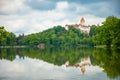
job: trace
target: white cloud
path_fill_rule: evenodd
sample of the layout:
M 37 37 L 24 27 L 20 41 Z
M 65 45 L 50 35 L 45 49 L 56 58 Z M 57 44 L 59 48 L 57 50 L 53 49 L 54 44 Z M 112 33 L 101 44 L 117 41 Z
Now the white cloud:
M 27 10 L 29 7 L 24 4 L 25 0 L 11 0 L 13 1 L 9 0 L 1 0 L 0 3 L 0 13 L 5 14 L 17 13 L 16 12 L 16 11 L 21 12 L 19 11 Z
M 105 18 L 98 17 L 93 15 L 85 15 L 85 19 L 86 19 L 85 23 L 88 25 L 99 25 L 97 24 L 101 25 L 102 22 L 105 21 Z
M 38 10 L 30 9 L 31 8 L 27 9 L 26 7 L 27 7 L 24 3 L 23 4 L 24 0 L 16 0 L 12 3 L 8 0 L 10 3 L 11 6 L 14 3 L 15 4 L 16 2 L 16 5 L 13 6 L 16 7 L 13 11 L 14 12 L 16 11 L 16 13 L 17 14 L 5 15 L 0 15 L 0 19 L 3 21 L 0 21 L 0 25 L 4 25 L 8 31 L 14 32 L 14 33 L 18 35 L 18 34 L 23 33 L 27 34 L 39 32 L 45 30 L 54 26 L 60 25 L 64 26 L 66 24 L 70 24 L 79 23 L 80 18 L 83 16 L 85 17 L 86 23 L 84 24 L 88 25 L 97 24 L 95 25 L 99 24 L 104 21 L 105 18 L 98 17 L 94 15 L 86 13 L 90 11 L 91 11 L 91 10 L 87 8 L 83 5 L 79 4 L 80 5 L 73 3 L 68 3 L 67 1 L 57 2 L 56 5 L 55 9 L 51 10 L 42 11 Z M 23 8 L 22 5 L 30 12 L 26 12 L 25 14 L 19 14 L 19 13 L 15 10 L 21 9 Z M 17 3 L 19 2 L 17 1 L 22 1 L 20 2 L 19 3 L 18 5 Z M 7 5 L 9 3 L 7 2 L 8 3 L 3 3 Z M 6 12 L 7 8 L 6 7 L 5 12 Z M 9 6 L 5 6 L 7 7 Z M 9 13 L 9 10 L 8 11 Z
M 56 6 L 57 9 L 60 10 L 64 10 L 68 8 L 69 6 L 68 2 L 64 1 L 60 2 L 58 2 Z
M 11 32 L 15 32 L 13 33 L 20 31 L 24 31 L 25 28 L 28 28 L 26 27 L 24 27 L 28 24 L 25 18 L 23 17 L 25 16 L 14 15 L 5 16 L 7 15 L 1 15 L 3 16 L 0 16 L 2 20 L 1 22 L 0 20 L 0 24 L 4 26 L 5 26 L 6 29 Z

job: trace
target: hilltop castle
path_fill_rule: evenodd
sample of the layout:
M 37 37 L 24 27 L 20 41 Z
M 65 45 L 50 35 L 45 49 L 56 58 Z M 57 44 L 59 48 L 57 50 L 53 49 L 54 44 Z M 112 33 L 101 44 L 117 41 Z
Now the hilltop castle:
M 65 25 L 67 30 L 71 27 L 73 27 L 79 29 L 81 29 L 79 30 L 85 33 L 88 33 L 89 35 L 90 28 L 89 24 L 88 26 L 84 25 L 85 21 L 84 17 L 83 16 L 80 20 L 80 23 L 78 24 L 73 24 L 69 25 L 67 24 Z

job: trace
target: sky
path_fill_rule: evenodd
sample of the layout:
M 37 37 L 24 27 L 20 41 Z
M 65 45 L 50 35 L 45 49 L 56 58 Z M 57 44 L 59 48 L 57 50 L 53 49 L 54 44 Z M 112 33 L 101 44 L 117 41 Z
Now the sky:
M 0 0 L 0 26 L 5 26 L 5 28 L 6 30 L 14 33 L 17 35 L 24 33 L 26 35 L 33 33 L 35 33 L 40 32 L 58 25 L 66 26 L 64 25 L 69 24 L 79 24 L 81 17 L 84 17 L 85 19 L 85 25 L 101 25 L 102 22 L 105 21 L 106 17 L 109 16 L 113 15 L 119 18 L 120 18 L 120 8 L 119 6 L 120 0 Z

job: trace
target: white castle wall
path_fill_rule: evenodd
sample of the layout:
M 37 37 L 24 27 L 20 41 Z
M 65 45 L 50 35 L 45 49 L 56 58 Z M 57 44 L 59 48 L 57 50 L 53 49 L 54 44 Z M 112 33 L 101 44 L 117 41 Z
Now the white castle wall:
M 79 26 L 79 28 L 81 31 L 89 34 L 90 30 L 90 27 L 88 26 Z

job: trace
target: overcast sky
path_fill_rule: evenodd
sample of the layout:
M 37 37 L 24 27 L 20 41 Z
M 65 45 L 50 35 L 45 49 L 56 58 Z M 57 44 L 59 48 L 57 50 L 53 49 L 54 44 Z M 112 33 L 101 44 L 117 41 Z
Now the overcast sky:
M 39 32 L 47 29 L 57 25 L 61 25 L 63 26 L 66 24 L 72 24 L 76 23 L 78 24 L 80 19 L 82 16 L 84 17 L 86 22 L 85 23 L 86 25 L 90 25 L 95 24 L 95 25 L 100 24 L 104 21 L 107 16 L 113 15 L 120 18 L 120 9 L 119 5 L 120 1 L 118 0 L 0 0 L 0 25 L 5 26 L 6 29 L 11 32 L 15 33 L 16 35 L 24 33 L 27 34 Z

